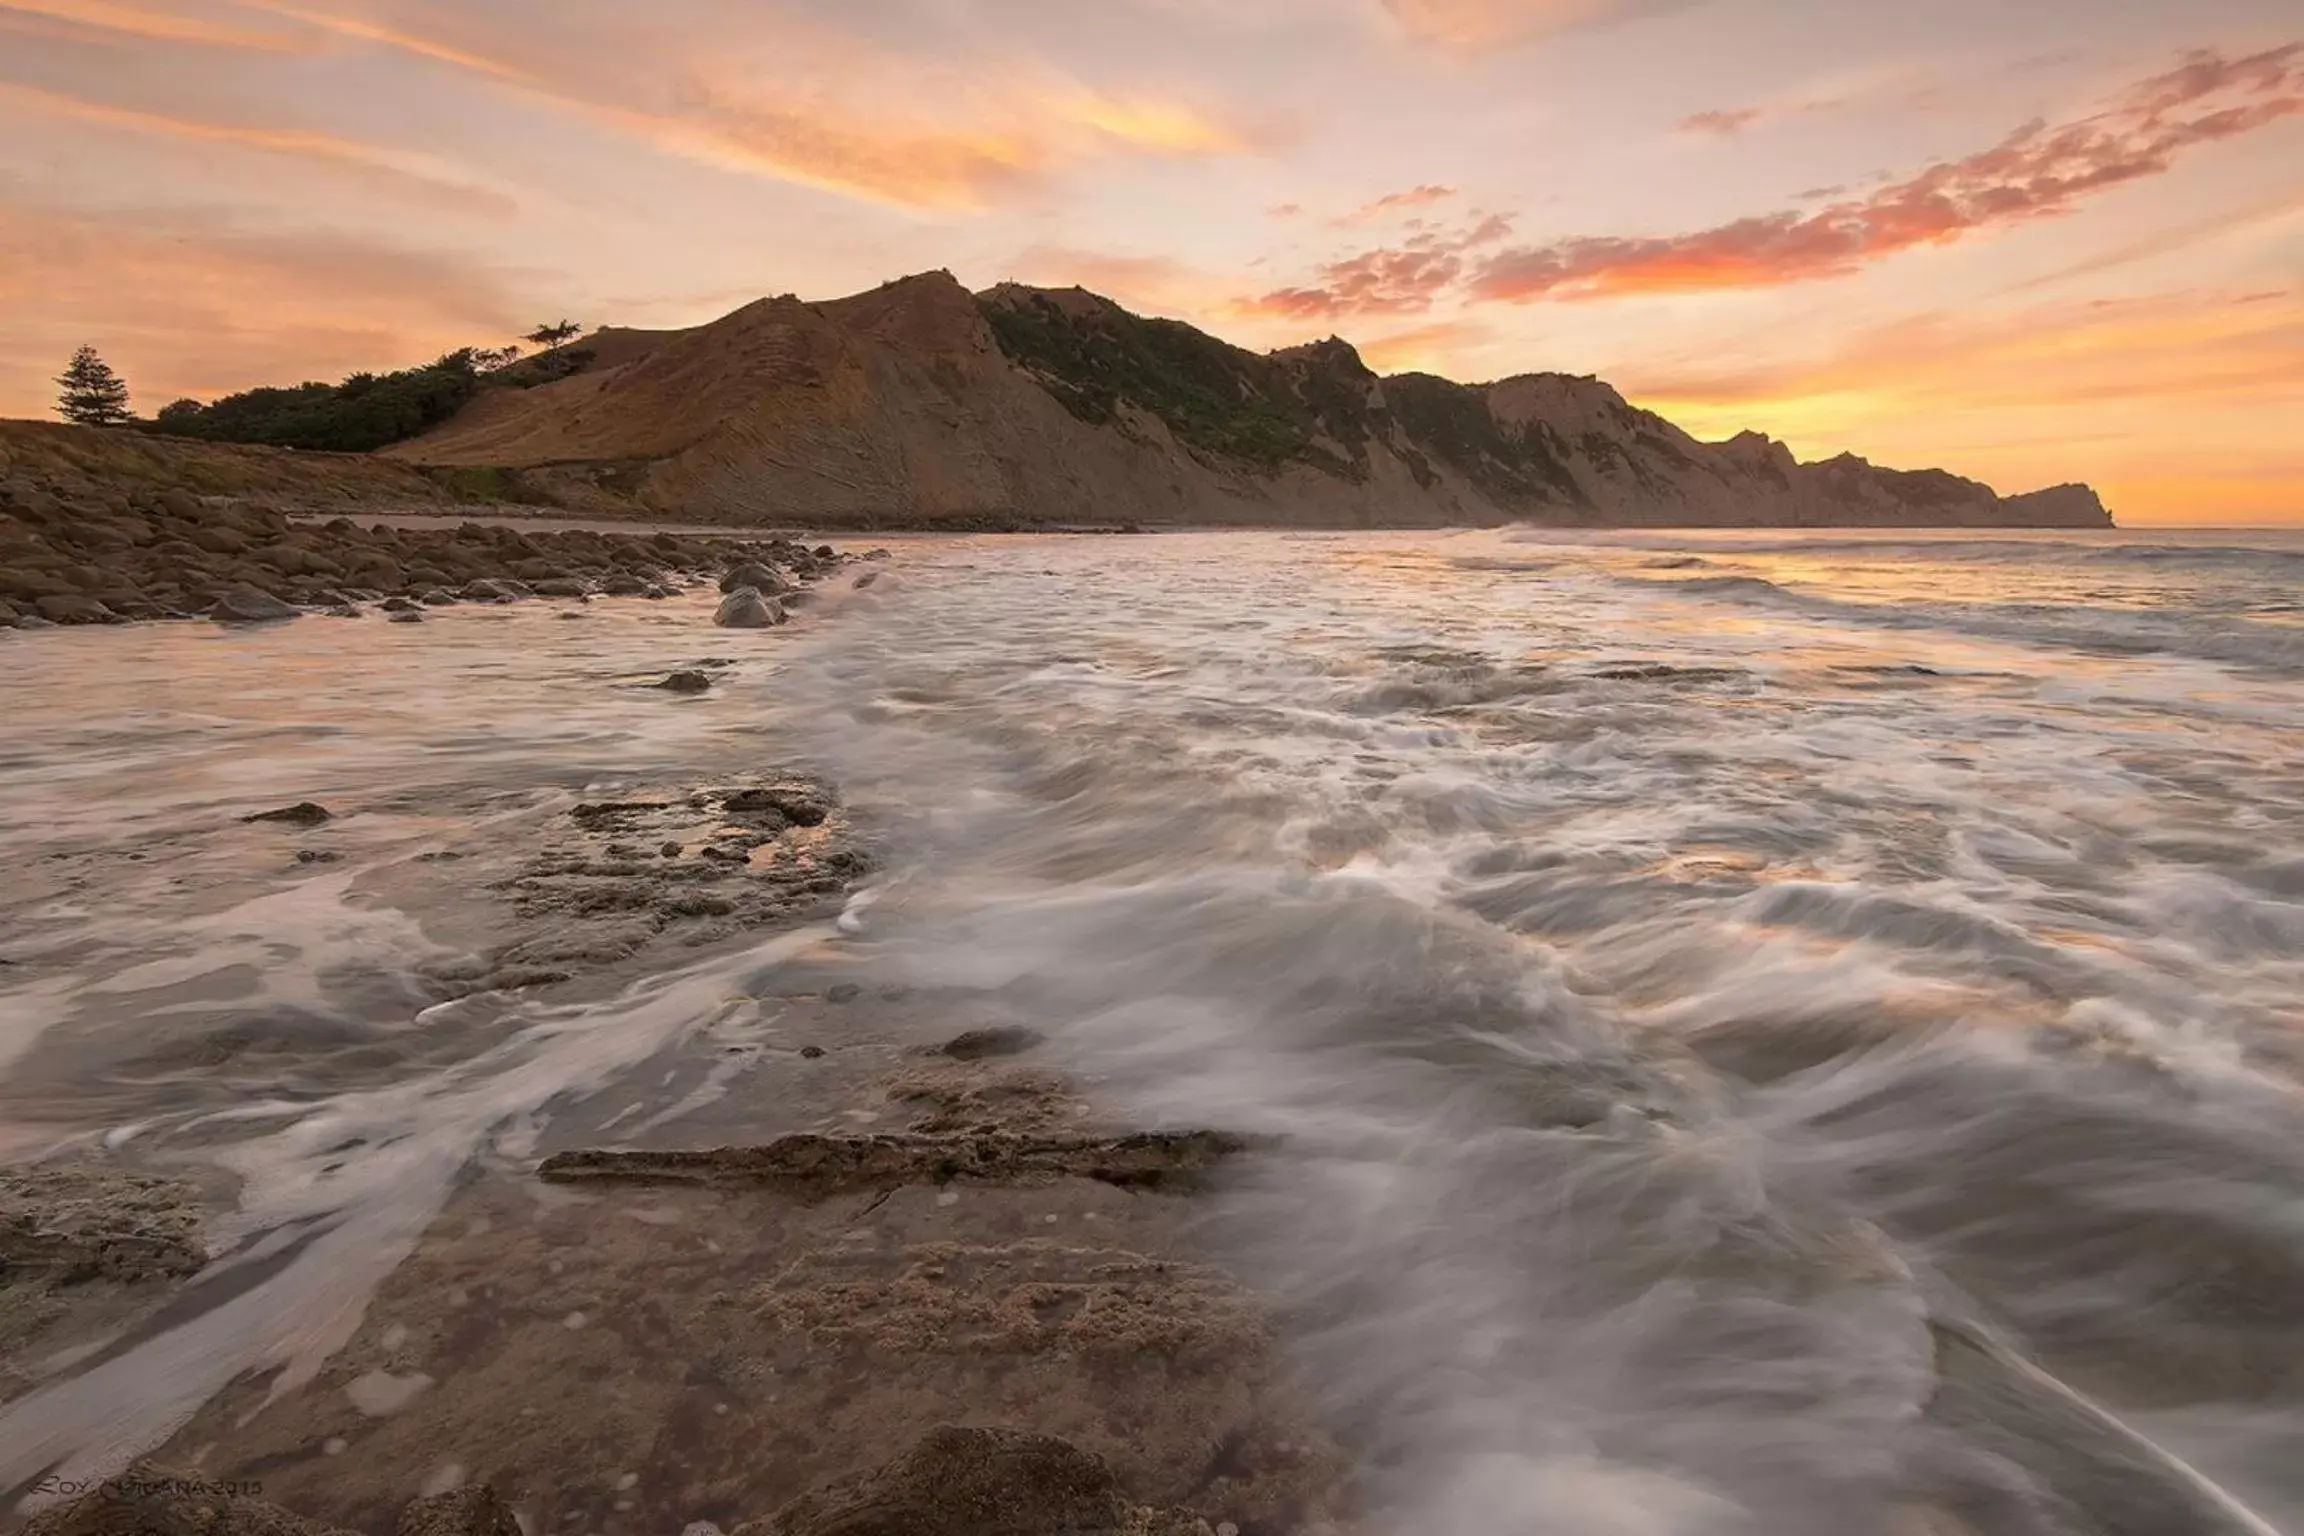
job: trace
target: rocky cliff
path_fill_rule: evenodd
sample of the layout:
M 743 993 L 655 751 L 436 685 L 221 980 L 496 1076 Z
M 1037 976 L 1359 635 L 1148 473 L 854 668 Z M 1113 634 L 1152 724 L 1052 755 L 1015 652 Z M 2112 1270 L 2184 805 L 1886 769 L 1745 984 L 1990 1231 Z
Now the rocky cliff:
M 518 470 L 572 504 L 595 497 L 689 515 L 853 525 L 1177 523 L 1366 527 L 1533 522 L 1594 525 L 2110 526 L 2095 493 L 2075 485 L 2009 498 L 1945 471 L 1889 471 L 1850 455 L 1810 465 L 1756 432 L 1704 444 L 1595 379 L 1541 373 L 1470 386 L 1419 373 L 1380 378 L 1340 339 L 1257 355 L 1178 322 L 1139 317 L 1092 293 L 1006 285 L 973 296 L 948 274 L 934 272 L 831 303 L 766 298 L 708 325 L 682 332 L 602 331 L 587 371 L 534 389 L 489 391 L 445 427 L 388 452 L 417 465 Z

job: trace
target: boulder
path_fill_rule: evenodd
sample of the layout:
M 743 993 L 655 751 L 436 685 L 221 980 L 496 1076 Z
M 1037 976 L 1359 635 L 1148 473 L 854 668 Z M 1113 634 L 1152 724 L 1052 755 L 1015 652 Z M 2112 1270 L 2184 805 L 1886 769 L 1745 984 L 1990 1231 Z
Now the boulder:
M 211 616 L 222 622 L 267 622 L 299 617 L 299 610 L 267 592 L 252 586 L 233 586 L 217 600 Z
M 63 580 L 51 571 L 0 567 L 0 595 L 28 604 L 42 597 L 53 595 L 70 595 L 78 590 L 70 583 Z
M 618 573 L 609 577 L 603 585 L 602 589 L 605 595 L 623 597 L 644 596 L 648 594 L 648 583 L 639 577 L 628 573 Z
M 714 623 L 721 627 L 760 628 L 784 624 L 787 617 L 782 607 L 762 595 L 757 589 L 746 586 L 736 588 L 723 599 L 715 614 Z
M 60 516 L 63 511 L 62 504 L 52 495 L 42 490 L 29 486 L 14 484 L 10 488 L 9 501 L 14 508 L 36 520 L 43 522 Z
M 424 606 L 435 607 L 454 606 L 459 600 L 456 594 L 443 588 L 433 588 L 422 593 L 419 600 Z
M 710 690 L 713 680 L 704 672 L 691 669 L 685 669 L 672 673 L 655 686 L 666 691 L 682 694 L 700 694 Z
M 386 612 L 394 615 L 415 611 L 420 605 L 413 599 L 399 594 L 384 599 L 379 606 Z
M 350 579 L 358 585 L 381 591 L 397 591 L 408 583 L 399 565 L 390 559 L 379 555 L 370 555 L 361 560 L 352 570 Z
M 730 593 L 748 587 L 764 594 L 776 594 L 791 584 L 774 569 L 758 562 L 746 561 L 730 568 L 722 577 L 719 586 L 722 593 Z
M 389 623 L 422 623 L 424 615 L 421 609 L 413 606 L 407 609 L 390 612 L 387 616 Z
M 553 578 L 533 582 L 533 590 L 538 596 L 562 598 L 584 598 L 590 596 L 590 589 L 585 582 L 571 578 Z
M 82 594 L 46 595 L 35 600 L 34 606 L 41 617 L 56 624 L 85 624 L 117 622 L 118 616 L 102 602 L 93 597 Z

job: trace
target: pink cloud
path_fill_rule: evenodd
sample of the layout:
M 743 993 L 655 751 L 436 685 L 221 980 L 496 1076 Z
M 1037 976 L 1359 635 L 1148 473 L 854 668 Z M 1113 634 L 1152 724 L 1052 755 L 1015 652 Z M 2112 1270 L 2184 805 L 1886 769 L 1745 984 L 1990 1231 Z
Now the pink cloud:
M 1840 276 L 1902 252 L 2069 211 L 2096 194 L 2166 173 L 2185 150 L 2248 133 L 2304 111 L 2304 43 L 2231 60 L 2209 51 L 2189 55 L 2179 68 L 2133 86 L 2107 109 L 2065 124 L 2030 123 L 1987 150 L 1809 212 L 1767 214 L 1679 236 L 1578 238 L 1497 252 L 1470 275 L 1468 291 L 1477 298 L 1512 301 L 1601 299 L 1626 294 L 1768 287 Z
M 1456 288 L 1467 275 L 1470 252 L 1510 235 L 1509 216 L 1474 213 L 1460 229 L 1426 228 L 1393 245 L 1375 247 L 1324 265 L 1311 283 L 1278 289 L 1234 304 L 1235 313 L 1298 320 L 1330 320 L 1353 315 L 1404 315 L 1424 312 L 1440 296 Z

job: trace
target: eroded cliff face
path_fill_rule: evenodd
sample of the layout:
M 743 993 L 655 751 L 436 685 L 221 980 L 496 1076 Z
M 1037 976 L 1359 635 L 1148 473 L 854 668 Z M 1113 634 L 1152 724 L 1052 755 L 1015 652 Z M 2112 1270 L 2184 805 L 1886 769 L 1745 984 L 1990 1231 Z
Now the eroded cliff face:
M 1595 379 L 1535 373 L 1475 387 L 1419 373 L 1380 378 L 1340 339 L 1256 355 L 1177 322 L 1139 317 L 1092 293 L 1005 285 L 973 296 L 947 273 L 931 273 L 828 304 L 766 298 L 694 331 L 604 331 L 589 371 L 533 389 L 492 391 L 439 431 L 389 451 L 416 464 L 522 469 L 549 476 L 574 501 L 592 491 L 668 512 L 762 520 L 894 525 L 1178 523 L 1366 527 L 1534 521 L 1593 525 L 2109 526 L 2110 517 L 2085 486 L 2009 498 L 1947 472 L 1882 470 L 1850 455 L 1808 466 L 1760 434 L 1704 444 Z

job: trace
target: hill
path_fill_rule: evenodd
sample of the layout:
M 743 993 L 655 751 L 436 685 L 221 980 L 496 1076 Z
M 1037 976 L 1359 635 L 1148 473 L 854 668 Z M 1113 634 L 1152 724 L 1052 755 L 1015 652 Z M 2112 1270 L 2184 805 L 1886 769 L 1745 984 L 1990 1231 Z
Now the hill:
M 1942 470 L 1889 471 L 1850 455 L 1808 465 L 1757 432 L 1704 444 L 1593 378 L 1537 373 L 1471 386 L 1420 373 L 1379 377 L 1340 339 L 1258 355 L 1176 321 L 1140 317 L 1093 293 L 1006 285 L 975 295 L 939 271 L 824 304 L 771 297 L 690 331 L 603 330 L 586 341 L 594 362 L 574 376 L 526 389 L 485 390 L 444 426 L 383 451 L 392 458 L 433 469 L 510 470 L 562 503 L 736 520 L 854 526 L 1151 523 L 1377 527 L 1532 521 L 1573 525 L 1734 526 L 2110 526 L 2094 492 L 2074 485 L 2012 498 Z

